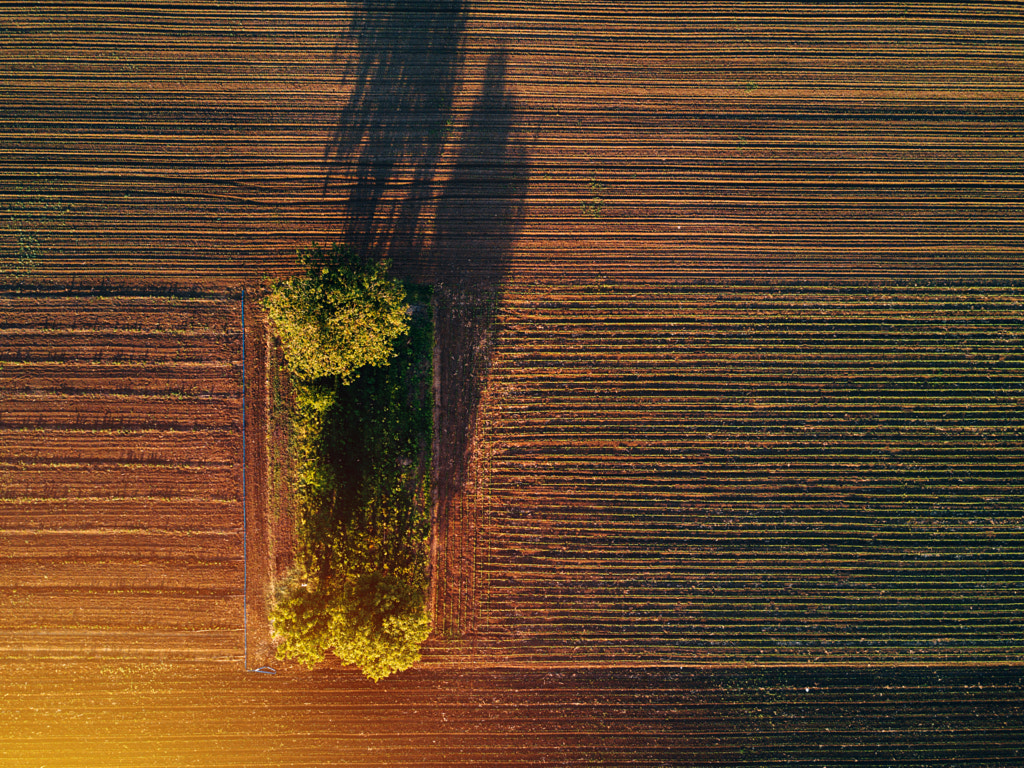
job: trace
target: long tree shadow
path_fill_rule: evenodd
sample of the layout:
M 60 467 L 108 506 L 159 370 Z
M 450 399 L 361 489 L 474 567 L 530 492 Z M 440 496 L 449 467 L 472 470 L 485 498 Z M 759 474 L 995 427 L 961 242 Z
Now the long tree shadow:
M 342 218 L 340 238 L 363 254 L 393 258 L 422 248 L 424 234 L 422 213 L 429 200 L 437 168 L 444 149 L 452 107 L 463 60 L 463 38 L 467 12 L 465 0 L 435 0 L 419 3 L 396 0 L 358 0 L 348 31 L 335 47 L 333 63 L 339 67 L 350 92 L 325 151 L 324 196 L 340 198 Z
M 361 0 L 349 29 L 335 48 L 334 60 L 342 69 L 349 93 L 325 152 L 324 196 L 337 201 L 339 218 L 338 238 L 365 254 L 391 259 L 395 273 L 407 279 L 435 284 L 439 380 L 437 493 L 442 506 L 460 492 L 466 483 L 481 392 L 487 375 L 494 321 L 511 250 L 521 226 L 530 169 L 517 120 L 516 102 L 507 81 L 507 53 L 499 49 L 489 54 L 481 74 L 464 76 L 467 4 L 461 0 L 449 0 L 418 5 L 394 0 Z M 468 108 L 453 109 L 460 92 L 477 93 Z
M 471 498 L 478 416 L 487 381 L 500 303 L 511 253 L 522 224 L 529 177 L 526 138 L 509 81 L 508 57 L 505 50 L 468 54 L 464 42 L 467 9 L 464 0 L 441 0 L 418 5 L 396 0 L 361 0 L 356 16 L 335 51 L 334 61 L 342 68 L 349 94 L 325 151 L 324 198 L 339 214 L 337 238 L 369 256 L 389 258 L 398 277 L 434 285 L 436 385 L 434 478 L 436 518 L 432 521 L 436 563 L 448 563 L 430 578 L 436 630 L 446 636 L 473 630 L 474 553 L 479 511 Z
M 521 228 L 529 178 L 529 166 L 524 141 L 517 136 L 516 101 L 507 83 L 507 52 L 500 48 L 490 54 L 483 76 L 482 87 L 462 129 L 456 157 L 446 184 L 439 194 L 434 225 L 434 237 L 431 251 L 438 278 L 445 283 L 496 287 L 504 277 L 509 254 Z
M 467 118 L 452 171 L 438 201 L 431 252 L 433 265 L 441 287 L 438 293 L 437 337 L 445 343 L 438 361 L 441 408 L 436 426 L 451 463 L 439 469 L 438 491 L 440 499 L 456 497 L 466 483 L 482 389 L 488 374 L 495 327 L 495 314 L 501 300 L 510 253 L 522 226 L 530 170 L 523 140 L 517 137 L 516 102 L 506 82 L 507 54 L 501 49 L 490 54 L 479 95 Z

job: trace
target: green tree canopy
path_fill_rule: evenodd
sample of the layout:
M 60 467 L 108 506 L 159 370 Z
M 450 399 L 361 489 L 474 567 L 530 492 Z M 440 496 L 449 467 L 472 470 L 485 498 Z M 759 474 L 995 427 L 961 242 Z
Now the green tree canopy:
M 279 599 L 271 614 L 274 633 L 278 640 L 278 656 L 295 660 L 311 668 L 324 659 L 327 652 L 332 650 L 343 662 L 357 665 L 367 677 L 377 681 L 395 672 L 405 670 L 418 661 L 420 648 L 431 630 L 423 590 L 391 574 L 374 571 L 348 580 L 338 589 L 325 584 L 313 589 L 296 580 Z
M 301 551 L 297 574 L 280 587 L 270 616 L 280 655 L 313 668 L 331 652 L 375 680 L 414 665 L 431 628 L 426 603 L 426 537 L 429 530 L 429 494 L 432 423 L 431 371 L 432 323 L 420 316 L 410 318 L 404 285 L 387 277 L 387 263 L 368 261 L 337 244 L 328 249 L 317 247 L 300 254 L 307 274 L 278 283 L 264 302 L 284 351 L 294 392 L 292 442 L 297 464 L 292 482 L 300 505 L 297 531 Z M 363 366 L 377 366 L 356 379 Z M 412 288 L 418 298 L 424 289 Z
M 306 275 L 291 278 L 275 285 L 265 301 L 269 316 L 281 341 L 289 367 L 297 380 L 308 381 L 327 376 L 337 376 L 342 383 L 349 383 L 363 365 L 385 366 L 394 354 L 394 340 L 408 330 L 406 294 L 402 284 L 387 277 L 387 261 L 369 262 L 343 246 L 335 245 L 326 250 L 318 246 L 298 254 L 307 269 Z
M 332 606 L 328 633 L 333 652 L 345 662 L 357 665 L 367 677 L 377 681 L 395 672 L 407 669 L 420 659 L 419 649 L 431 631 L 423 591 L 390 574 L 371 572 L 348 583 Z
M 323 661 L 328 650 L 328 636 L 329 616 L 326 593 L 309 589 L 305 583 L 300 583 L 297 578 L 279 594 L 270 616 L 274 632 L 279 640 L 278 655 L 283 658 L 290 658 L 310 668 Z

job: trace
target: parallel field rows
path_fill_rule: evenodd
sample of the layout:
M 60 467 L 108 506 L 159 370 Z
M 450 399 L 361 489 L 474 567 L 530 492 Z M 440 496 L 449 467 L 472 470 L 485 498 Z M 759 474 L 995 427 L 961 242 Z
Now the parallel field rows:
M 407 274 L 427 278 L 476 277 L 486 281 L 508 271 L 524 279 L 556 279 L 569 269 L 598 277 L 685 279 L 740 273 L 777 276 L 1021 275 L 1020 215 L 1024 184 L 1024 143 L 1019 130 L 1023 20 L 1014 4 L 833 6 L 819 12 L 776 3 L 668 4 L 629 15 L 616 5 L 465 3 L 456 0 L 398 11 L 389 6 L 364 13 L 265 3 L 224 7 L 163 4 L 111 12 L 107 3 L 43 4 L 3 12 L 4 126 L 0 127 L 0 202 L 4 215 L 4 258 L 25 257 L 51 278 L 137 272 L 149 279 L 232 280 L 289 272 L 296 247 L 341 237 L 386 254 Z
M 512 670 L 412 671 L 374 685 L 356 675 L 237 676 L 209 664 L 185 668 L 160 665 L 103 668 L 87 665 L 60 665 L 54 674 L 27 674 L 25 669 L 5 670 L 7 705 L 0 710 L 1 767 L 56 761 L 65 766 L 222 765 L 271 765 L 288 768 L 318 764 L 376 766 L 513 766 L 602 764 L 611 766 L 812 764 L 851 766 L 898 761 L 916 765 L 1006 766 L 1024 758 L 1020 736 L 1024 719 L 1019 696 L 1020 676 L 1013 671 L 989 669 L 863 672 L 808 670 L 706 673 L 675 670 L 519 671 Z
M 713 284 L 671 287 L 655 284 L 558 286 L 506 296 L 482 413 L 481 461 L 486 467 L 477 540 L 477 613 L 467 622 L 474 653 L 512 663 L 547 664 L 969 663 L 1020 662 L 1024 609 L 1024 532 L 1019 509 L 1024 473 L 1022 394 L 1024 314 L 1019 286 L 1001 283 L 966 286 L 921 282 L 878 289 L 809 285 Z
M 91 319 L 64 333 L 70 357 L 8 354 L 0 374 L 13 393 L 0 418 L 5 478 L 43 497 L 0 499 L 0 593 L 9 601 L 0 765 L 312 765 L 515 765 L 1018 764 L 1023 760 L 1020 669 L 970 665 L 1020 663 L 1022 533 L 1019 526 L 1020 320 L 1022 153 L 1022 18 L 1018 3 L 831 4 L 817 9 L 770 2 L 659 4 L 461 2 L 330 4 L 157 2 L 125 8 L 89 1 L 14 5 L 0 12 L 0 261 L 36 281 L 230 284 L 293 272 L 295 248 L 338 238 L 392 259 L 401 276 L 501 289 L 493 343 L 478 345 L 453 312 L 441 366 L 453 382 L 487 372 L 487 386 L 437 422 L 458 456 L 445 560 L 460 568 L 422 666 L 373 687 L 348 670 L 244 675 L 236 665 L 241 609 L 225 602 L 242 562 L 221 557 L 216 542 L 233 538 L 229 498 L 176 496 L 59 498 L 58 462 L 134 491 L 128 464 L 179 482 L 204 461 L 213 476 L 231 454 L 231 392 L 217 368 L 233 354 L 192 328 L 200 355 L 144 335 L 149 321 Z M 21 664 L 22 660 L 112 651 L 194 662 L 184 666 Z M 0 326 L 44 346 L 45 325 L 5 311 Z M 99 537 L 101 557 L 59 558 L 76 534 Z M 692 664 L 747 666 L 708 675 L 636 666 Z M 748 667 L 776 662 L 804 665 L 784 672 Z M 879 671 L 845 671 L 838 664 L 881 664 Z M 915 662 L 965 666 L 914 671 Z M 53 394 L 44 413 L 33 392 Z M 108 341 L 83 331 L 112 328 Z M 204 654 L 232 664 L 196 664 Z
M 5 393 L 0 413 L 0 586 L 6 630 L 2 642 L 6 655 L 38 657 L 80 655 L 238 658 L 241 650 L 242 600 L 240 445 L 240 310 L 236 299 L 6 293 L 0 296 L 0 385 Z

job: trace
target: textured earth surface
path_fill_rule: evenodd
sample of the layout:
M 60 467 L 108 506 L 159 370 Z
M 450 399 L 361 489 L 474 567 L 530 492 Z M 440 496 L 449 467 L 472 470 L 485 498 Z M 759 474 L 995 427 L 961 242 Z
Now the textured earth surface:
M 1024 761 L 1022 443 L 1024 249 L 1022 245 L 1024 26 L 1017 3 L 829 5 L 753 3 L 361 2 L 345 3 L 5 3 L 0 12 L 0 616 L 0 766 L 623 765 L 1016 765 Z M 391 260 L 397 276 L 436 284 L 437 510 L 432 560 L 434 632 L 417 669 L 375 685 L 331 664 L 312 673 L 274 660 L 265 620 L 267 599 L 290 543 L 268 464 L 270 341 L 256 299 L 266 280 L 296 271 L 295 249 L 338 239 Z M 243 671 L 270 662 L 274 677 Z

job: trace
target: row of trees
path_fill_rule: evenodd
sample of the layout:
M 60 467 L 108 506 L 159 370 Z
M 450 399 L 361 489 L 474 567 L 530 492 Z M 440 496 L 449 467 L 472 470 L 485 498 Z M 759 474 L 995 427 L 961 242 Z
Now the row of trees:
M 306 273 L 275 285 L 264 302 L 274 329 L 280 339 L 295 393 L 292 448 L 298 463 L 300 563 L 292 578 L 279 587 L 271 618 L 279 655 L 313 667 L 331 653 L 377 680 L 413 665 L 431 628 L 426 607 L 426 539 L 429 532 L 429 451 L 432 405 L 422 384 L 423 355 L 433 343 L 430 328 L 416 327 L 411 335 L 409 306 L 404 285 L 387 277 L 387 262 L 369 262 L 347 248 L 335 245 L 328 249 L 317 247 L 300 254 Z

